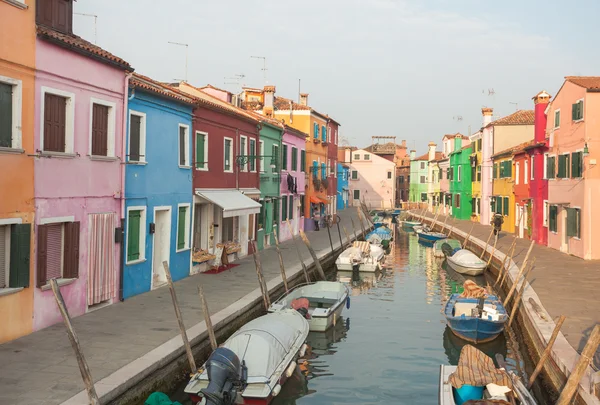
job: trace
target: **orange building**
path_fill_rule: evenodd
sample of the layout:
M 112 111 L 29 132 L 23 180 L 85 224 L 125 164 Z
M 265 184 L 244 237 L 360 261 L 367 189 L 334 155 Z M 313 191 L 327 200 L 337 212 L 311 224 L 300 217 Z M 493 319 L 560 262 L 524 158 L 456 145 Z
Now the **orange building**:
M 36 0 L 14 0 L 9 2 L 0 1 L 0 38 L 9 39 L 0 41 L 0 229 L 0 343 L 31 333 L 33 321 L 33 238 L 32 225 L 34 218 L 34 173 L 33 169 L 34 139 L 34 89 L 35 45 L 36 39 L 35 18 Z

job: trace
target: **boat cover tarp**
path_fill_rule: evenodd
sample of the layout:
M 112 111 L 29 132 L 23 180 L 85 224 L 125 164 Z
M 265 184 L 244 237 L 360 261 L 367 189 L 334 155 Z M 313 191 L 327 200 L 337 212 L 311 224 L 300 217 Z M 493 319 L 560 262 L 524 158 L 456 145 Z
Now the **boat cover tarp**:
M 467 267 L 478 267 L 485 263 L 476 255 L 470 251 L 466 249 L 462 249 L 454 253 L 451 257 L 452 261 L 460 265 Z
M 392 233 L 392 231 L 386 227 L 379 227 L 368 234 L 370 235 L 376 235 L 381 236 L 386 238 L 383 239 L 388 239 L 391 237 Z
M 301 333 L 305 330 L 308 332 L 308 324 L 298 312 L 291 309 L 273 313 L 257 318 L 243 326 L 222 345 L 238 355 L 240 361 L 244 360 L 248 369 L 248 383 L 268 382 L 273 373 L 289 352 Z
M 353 242 L 353 248 L 357 248 L 358 249 L 365 255 L 366 255 L 370 253 L 371 245 L 368 241 L 357 241 Z
M 512 391 L 513 387 L 511 379 L 505 371 L 496 368 L 492 359 L 482 352 L 471 345 L 465 345 L 461 351 L 456 371 L 451 374 L 448 380 L 453 387 L 459 389 L 465 384 L 480 387 L 492 383 L 502 386 L 508 386 Z
M 466 280 L 463 285 L 464 290 L 459 297 L 466 298 L 484 298 L 488 296 L 488 292 L 487 292 L 486 288 L 477 285 L 474 281 L 470 280 Z
M 153 392 L 147 399 L 144 403 L 144 405 L 181 405 L 181 403 L 176 401 L 175 402 L 171 401 L 169 397 L 165 394 L 161 392 Z
M 510 403 L 504 400 L 498 399 L 480 399 L 478 400 L 470 400 L 466 402 L 463 403 L 463 405 L 510 405 Z

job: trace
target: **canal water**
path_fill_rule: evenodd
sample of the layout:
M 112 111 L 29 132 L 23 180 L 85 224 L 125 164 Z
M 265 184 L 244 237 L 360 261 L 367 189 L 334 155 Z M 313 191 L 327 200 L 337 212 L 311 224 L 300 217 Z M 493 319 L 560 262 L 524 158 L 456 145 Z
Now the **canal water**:
M 283 388 L 272 405 L 393 404 L 437 404 L 440 364 L 457 364 L 461 349 L 466 343 L 452 334 L 446 325 L 442 312 L 442 305 L 452 292 L 460 292 L 465 278 L 442 265 L 443 259 L 434 257 L 433 249 L 419 243 L 414 233 L 397 230 L 390 254 L 387 258 L 385 271 L 375 274 L 361 274 L 361 282 L 352 283 L 351 306 L 343 311 L 343 319 L 325 333 L 311 332 L 308 339 L 309 349 L 307 359 Z M 493 358 L 494 354 L 501 353 L 510 365 L 516 362 L 507 347 L 505 336 L 501 335 L 494 341 L 477 347 Z M 338 273 L 336 277 L 351 281 L 352 275 Z M 482 276 L 473 280 L 482 285 L 486 284 Z

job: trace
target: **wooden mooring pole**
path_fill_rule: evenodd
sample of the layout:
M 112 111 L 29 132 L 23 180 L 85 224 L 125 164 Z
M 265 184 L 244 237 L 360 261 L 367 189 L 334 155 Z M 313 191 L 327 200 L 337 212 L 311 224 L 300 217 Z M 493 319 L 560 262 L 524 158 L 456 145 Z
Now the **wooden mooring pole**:
M 163 266 L 167 280 L 178 324 L 188 360 L 189 365 L 191 370 L 191 373 L 195 373 L 197 370 L 190 343 L 189 342 L 178 302 L 175 290 L 170 271 L 169 265 L 167 261 L 163 261 Z
M 496 234 L 494 240 L 492 251 L 489 256 L 489 259 L 487 263 L 487 264 L 488 269 L 493 259 L 495 252 L 498 239 L 498 234 Z
M 591 361 L 600 343 L 600 325 L 597 324 L 592 331 L 588 340 L 575 367 L 571 373 L 555 405 L 567 405 L 571 403 L 571 401 L 577 390 L 579 383 Z
M 256 241 L 252 241 L 253 251 L 253 256 L 258 279 L 261 290 L 264 305 L 266 310 L 268 311 L 270 304 L 270 300 L 266 283 L 263 277 L 262 272 L 262 266 L 260 258 L 256 244 Z
M 326 276 L 320 262 L 307 237 L 305 233 L 301 230 L 300 229 L 300 234 L 302 239 L 309 251 L 312 257 L 321 280 L 326 280 Z
M 330 225 L 328 221 L 327 222 L 326 220 L 325 225 L 327 229 L 328 236 L 330 243 L 330 245 L 332 253 L 334 252 L 333 244 L 330 229 Z
M 469 233 L 466 238 L 463 245 L 463 249 L 466 249 L 467 245 L 473 230 L 475 225 L 475 221 L 474 223 L 473 221 L 472 226 L 469 232 Z
M 549 357 L 551 353 L 551 350 L 555 341 L 567 316 L 561 315 L 556 324 L 551 336 L 545 349 L 543 353 L 538 362 L 534 371 L 531 375 L 527 387 L 530 390 L 535 380 L 540 373 L 546 361 Z
M 523 263 L 522 262 L 521 268 L 511 287 L 511 288 L 504 302 L 504 303 L 505 308 L 512 296 L 512 295 L 515 291 L 522 274 L 527 266 L 527 263 L 535 242 L 531 240 L 531 244 Z
M 340 243 L 340 248 L 343 248 L 344 244 L 342 238 L 340 227 L 341 218 L 337 214 L 335 215 L 336 219 L 336 224 L 338 232 Z
M 76 333 L 72 325 L 70 317 L 59 287 L 55 279 L 51 279 L 50 284 L 55 297 L 56 302 L 63 319 L 69 339 L 76 356 L 80 371 L 87 393 L 90 405 L 100 405 L 100 401 L 96 392 L 92 376 L 82 350 Z
M 289 221 L 290 220 L 286 220 L 287 225 L 292 237 L 293 243 L 295 247 L 298 257 L 302 267 L 306 282 L 310 284 L 310 279 L 307 268 L 302 258 L 299 247 L 297 243 L 296 236 L 294 235 L 292 227 Z
M 524 274 L 522 283 L 518 293 L 515 298 L 510 315 L 509 321 L 507 326 L 510 327 L 513 321 L 517 311 L 520 305 L 521 298 L 524 292 L 525 288 L 527 284 L 527 278 L 529 274 L 534 268 L 536 258 L 534 258 L 532 262 L 528 269 Z
M 502 277 L 499 284 L 499 289 L 500 287 L 501 289 L 505 279 L 507 278 L 509 270 L 511 266 L 510 264 L 514 255 L 514 253 L 516 248 L 516 244 L 517 243 L 513 244 L 508 257 L 506 265 L 506 268 L 504 264 L 503 263 L 503 267 L 504 268 L 500 269 L 504 271 L 502 275 Z M 500 275 L 501 271 L 500 273 L 499 271 L 499 277 Z M 506 261 L 506 257 L 505 255 L 505 259 Z
M 512 260 L 512 255 L 510 252 L 514 252 L 515 245 L 516 243 L 516 238 L 511 244 L 507 250 L 505 255 L 501 266 L 498 270 L 498 275 L 496 281 L 494 285 L 496 286 L 501 279 L 502 276 L 502 280 L 503 279 L 508 270 L 506 268 L 507 260 L 510 256 L 511 259 L 507 261 L 509 266 L 510 266 L 510 260 Z
M 352 225 L 353 232 L 354 238 L 354 240 L 358 240 L 358 238 L 356 234 L 356 229 L 355 224 L 352 217 L 350 217 Z
M 342 225 L 343 230 L 347 240 L 348 244 L 349 247 L 352 243 L 352 240 L 351 240 L 347 231 L 345 227 L 345 226 Z
M 283 256 L 280 248 L 278 239 L 277 234 L 278 233 L 274 231 L 273 233 L 275 242 L 276 250 L 278 254 L 280 269 L 280 271 L 286 293 L 286 295 L 289 291 L 285 270 Z
M 212 323 L 206 299 L 201 284 L 198 287 L 198 292 L 200 299 L 202 307 L 203 314 L 211 345 L 213 351 L 218 347 L 213 326 Z
M 363 239 L 366 235 L 366 233 L 365 228 L 363 224 L 361 212 L 359 207 L 357 207 L 358 218 L 360 223 Z
M 493 226 L 492 228 L 489 235 L 487 240 L 486 243 L 485 247 L 482 252 L 480 256 L 480 259 L 482 259 L 484 255 L 487 250 L 488 245 L 494 231 Z

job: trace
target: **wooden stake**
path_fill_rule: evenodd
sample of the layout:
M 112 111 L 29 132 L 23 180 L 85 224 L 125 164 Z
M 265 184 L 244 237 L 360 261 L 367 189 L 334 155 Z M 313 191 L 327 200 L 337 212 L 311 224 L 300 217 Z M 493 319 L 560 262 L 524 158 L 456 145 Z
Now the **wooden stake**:
M 587 342 L 575 367 L 569 377 L 555 405 L 566 405 L 570 404 L 572 399 L 576 392 L 580 381 L 591 361 L 600 343 L 600 325 L 597 324 L 592 331 Z
M 170 271 L 168 262 L 163 260 L 163 268 L 164 268 L 175 312 L 177 319 L 180 332 L 187 355 L 189 365 L 192 373 L 195 373 L 197 370 L 190 343 L 189 342 L 181 313 L 176 294 Z
M 286 294 L 289 292 L 288 284 L 284 266 L 284 262 L 277 235 L 277 232 L 273 232 L 275 242 L 276 250 L 278 254 L 280 269 L 281 276 L 283 281 Z
M 341 220 L 339 216 L 336 214 L 336 223 L 339 237 L 340 243 L 340 248 L 343 248 L 344 244 L 342 238 L 341 232 L 340 225 Z
M 492 251 L 489 257 L 488 263 L 487 264 L 488 269 L 493 259 L 495 252 L 498 239 L 498 234 L 496 234 L 495 237 Z
M 359 207 L 357 207 L 358 218 L 359 220 L 362 231 L 362 233 L 363 239 L 366 235 L 366 233 L 365 228 L 362 221 L 362 216 Z
M 343 230 L 347 240 L 348 244 L 348 246 L 350 246 L 352 242 L 346 229 L 345 226 L 342 225 Z
M 215 335 L 214 328 L 212 324 L 208 307 L 204 294 L 203 289 L 200 284 L 198 287 L 198 294 L 199 294 L 202 307 L 203 314 L 211 345 L 213 351 L 218 347 Z
M 325 225 L 327 229 L 328 236 L 330 243 L 330 245 L 332 253 L 334 252 L 333 244 L 331 235 L 329 223 L 326 221 Z
M 487 250 L 488 245 L 494 231 L 493 226 L 492 228 L 489 235 L 487 240 L 486 243 L 485 247 L 482 252 L 480 256 L 480 259 L 482 259 L 484 255 Z
M 499 268 L 498 275 L 496 281 L 494 285 L 496 286 L 500 280 L 503 275 L 507 272 L 506 265 L 509 254 L 512 259 L 512 254 L 509 252 L 514 251 L 514 249 L 516 242 L 516 238 L 515 238 L 507 250 L 507 254 L 504 255 L 504 258 L 501 267 Z
M 516 288 L 521 277 L 527 265 L 528 260 L 532 250 L 535 242 L 533 241 L 532 241 L 529 249 L 526 255 L 525 259 L 517 276 L 513 283 L 513 284 L 504 302 L 504 303 L 505 308 Z
M 300 234 L 302 239 L 309 251 L 312 257 L 319 275 L 322 280 L 326 280 L 326 277 L 323 269 L 317 256 L 304 232 L 301 229 Z
M 356 229 L 355 224 L 352 217 L 350 217 L 352 225 L 353 232 L 354 238 L 354 240 L 358 240 L 358 237 L 356 235 Z
M 507 279 L 508 273 L 511 266 L 510 264 L 514 255 L 514 254 L 516 247 L 516 242 L 512 247 L 511 251 L 506 264 L 506 268 L 504 268 L 504 273 L 500 281 L 499 288 L 502 288 L 505 279 Z
M 518 308 L 520 304 L 521 298 L 524 292 L 525 287 L 527 283 L 527 278 L 530 272 L 533 270 L 536 258 L 534 258 L 531 264 L 526 272 L 525 272 L 521 286 L 517 295 L 515 298 L 508 323 L 508 327 L 510 327 L 515 316 Z
M 261 290 L 264 305 L 267 312 L 270 306 L 270 299 L 268 293 L 267 287 L 262 274 L 262 265 L 260 261 L 260 258 L 256 244 L 256 241 L 252 241 L 253 249 L 253 256 L 258 279 Z
M 69 339 L 76 356 L 82 378 L 87 392 L 90 405 L 100 405 L 100 401 L 96 392 L 92 376 L 82 350 L 76 333 L 72 325 L 68 310 L 65 303 L 56 280 L 51 278 L 50 283 L 56 302 L 63 319 Z
M 289 220 L 285 220 L 292 236 L 293 243 L 297 252 L 298 258 L 301 264 L 305 278 L 306 282 L 310 284 L 310 279 L 307 268 L 301 256 L 300 250 L 295 236 L 294 234 L 290 223 Z
M 446 228 L 446 223 L 448 219 L 449 216 L 447 215 L 446 214 L 445 219 L 442 225 L 441 226 L 440 232 L 443 232 L 444 228 Z
M 566 318 L 567 317 L 562 314 L 556 324 L 551 336 L 545 349 L 539 361 L 538 362 L 534 371 L 531 375 L 527 387 L 530 390 L 535 380 L 541 371 L 546 361 L 549 357 L 551 353 L 551 350 L 555 341 Z
M 470 237 L 475 225 L 475 222 L 473 222 L 470 231 L 465 240 L 463 245 L 463 249 L 466 249 L 467 244 L 470 238 Z

